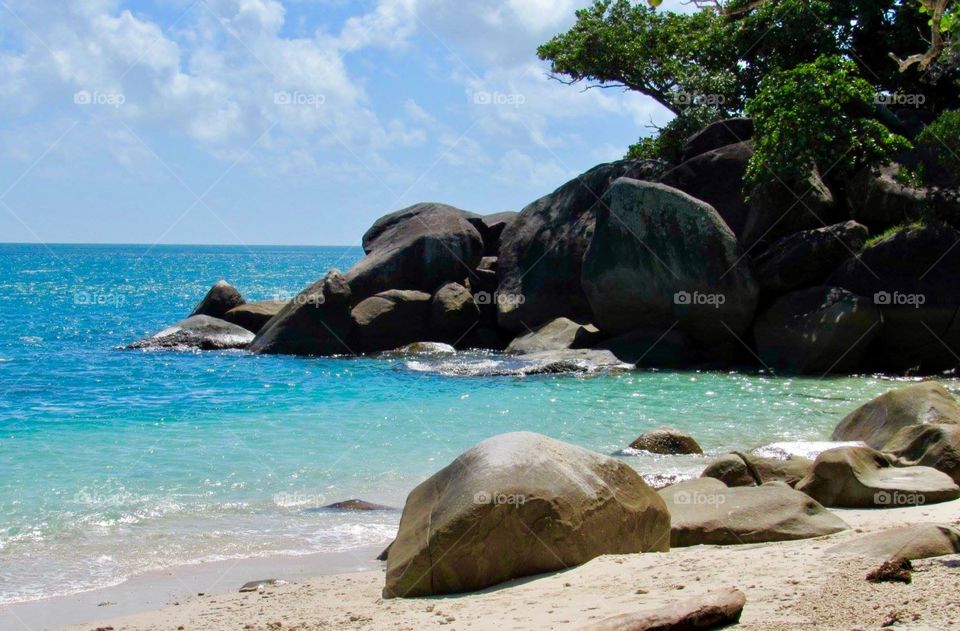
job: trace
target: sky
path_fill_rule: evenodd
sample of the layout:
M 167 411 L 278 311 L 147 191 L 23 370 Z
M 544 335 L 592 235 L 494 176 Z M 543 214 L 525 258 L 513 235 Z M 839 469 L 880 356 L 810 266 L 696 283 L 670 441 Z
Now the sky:
M 628 145 L 671 118 L 665 109 L 638 93 L 568 86 L 548 78 L 548 66 L 536 58 L 536 46 L 572 26 L 575 11 L 591 0 L 138 0 L 0 0 L 0 242 L 75 243 L 353 245 L 377 217 L 420 201 L 444 202 L 479 214 L 519 209 L 594 165 L 622 157 Z M 681 8 L 681 0 L 667 0 L 660 10 Z

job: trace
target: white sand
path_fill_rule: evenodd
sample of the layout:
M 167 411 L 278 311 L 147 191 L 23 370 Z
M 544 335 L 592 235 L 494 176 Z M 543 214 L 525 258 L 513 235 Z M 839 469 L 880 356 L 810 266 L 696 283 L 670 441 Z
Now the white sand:
M 740 628 L 755 630 L 820 629 L 874 629 L 898 619 L 897 629 L 960 629 L 960 555 L 914 562 L 913 584 L 872 584 L 863 579 L 876 562 L 825 555 L 825 549 L 860 534 L 911 523 L 926 522 L 960 525 L 959 500 L 931 506 L 877 510 L 837 510 L 853 529 L 830 537 L 794 542 L 736 546 L 700 546 L 663 553 L 601 557 L 571 570 L 530 578 L 469 595 L 383 601 L 379 594 L 383 584 L 383 570 L 315 577 L 249 594 L 230 593 L 191 598 L 175 606 L 69 628 L 81 631 L 109 627 L 120 630 L 329 629 L 572 629 L 613 615 L 655 608 L 666 602 L 729 586 L 740 588 L 748 597 Z

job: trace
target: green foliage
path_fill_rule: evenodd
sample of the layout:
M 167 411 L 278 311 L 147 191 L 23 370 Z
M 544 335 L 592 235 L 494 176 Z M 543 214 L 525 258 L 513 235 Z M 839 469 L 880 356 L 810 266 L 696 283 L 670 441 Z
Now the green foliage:
M 934 156 L 941 167 L 956 180 L 960 177 L 960 110 L 955 110 L 942 113 L 936 120 L 925 128 L 917 138 L 917 144 L 926 149 Z
M 723 118 L 716 109 L 708 107 L 691 107 L 658 130 L 658 135 L 642 138 L 636 143 L 630 146 L 626 155 L 627 159 L 661 159 L 673 164 L 680 161 L 684 144 L 688 138 L 706 126 Z
M 875 89 L 858 75 L 856 65 L 835 56 L 824 56 L 811 63 L 803 64 L 791 70 L 774 72 L 764 79 L 759 94 L 748 103 L 747 112 L 753 118 L 756 131 L 756 149 L 747 170 L 746 182 L 754 186 L 781 179 L 792 182 L 802 181 L 816 168 L 822 173 L 850 177 L 865 166 L 877 166 L 887 162 L 894 153 L 909 148 L 909 142 L 889 130 L 874 118 Z
M 932 123 L 925 128 L 918 137 L 916 143 L 923 162 L 916 168 L 928 191 L 926 217 L 947 223 L 960 229 L 960 109 L 943 113 Z
M 870 237 L 865 243 L 865 248 L 869 248 L 884 240 L 909 229 L 917 229 L 925 227 L 927 225 L 922 219 L 908 223 L 892 227 L 879 234 Z

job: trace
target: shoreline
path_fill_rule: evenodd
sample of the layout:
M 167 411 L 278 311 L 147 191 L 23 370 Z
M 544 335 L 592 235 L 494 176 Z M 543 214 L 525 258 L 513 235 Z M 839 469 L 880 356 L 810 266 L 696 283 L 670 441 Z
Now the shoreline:
M 960 588 L 960 554 L 914 562 L 914 582 L 871 584 L 863 578 L 879 561 L 835 556 L 830 549 L 868 533 L 914 523 L 960 524 L 960 499 L 935 505 L 884 509 L 832 509 L 851 526 L 848 531 L 814 539 L 735 546 L 694 546 L 665 552 L 599 557 L 585 564 L 564 571 L 523 578 L 477 592 L 451 596 L 382 600 L 383 570 L 305 576 L 258 593 L 237 594 L 238 580 L 231 583 L 233 591 L 186 599 L 180 603 L 124 616 L 117 608 L 100 617 L 97 622 L 64 627 L 66 631 L 82 631 L 111 627 L 118 631 L 149 631 L 163 629 L 217 630 L 228 628 L 305 630 L 324 628 L 574 629 L 618 614 L 649 611 L 686 598 L 734 586 L 746 594 L 747 602 L 739 628 L 751 630 L 874 628 L 895 616 L 912 629 L 960 629 L 960 606 L 954 600 Z M 289 567 L 281 574 L 292 576 Z
M 381 552 L 383 546 L 364 546 L 353 550 L 295 555 L 278 555 L 232 559 L 181 565 L 134 575 L 115 585 L 64 595 L 0 605 L 0 629 L 37 631 L 58 629 L 74 625 L 86 628 L 100 618 L 136 615 L 160 608 L 176 607 L 207 596 L 235 595 L 244 583 L 257 580 L 274 579 L 294 583 L 325 575 L 343 575 L 374 570 L 382 564 L 374 558 Z

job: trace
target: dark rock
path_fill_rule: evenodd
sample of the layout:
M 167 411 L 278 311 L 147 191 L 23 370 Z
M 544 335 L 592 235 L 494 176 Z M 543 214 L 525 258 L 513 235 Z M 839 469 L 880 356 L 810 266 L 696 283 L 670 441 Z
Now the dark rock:
M 807 374 L 848 373 L 858 368 L 873 339 L 880 333 L 882 322 L 880 310 L 869 301 L 840 288 L 830 287 L 814 287 L 794 292 L 780 298 L 766 311 L 758 316 L 754 328 L 758 355 L 765 365 L 781 371 Z
M 438 289 L 431 302 L 429 327 L 433 338 L 456 345 L 462 344 L 469 332 L 480 325 L 480 310 L 469 289 L 458 283 L 449 283 Z
M 498 305 L 498 325 L 511 332 L 517 333 L 559 317 L 566 317 L 580 321 L 590 321 L 591 313 L 581 286 L 581 271 L 583 256 L 592 237 L 599 202 L 612 182 L 623 175 L 643 180 L 659 177 L 663 165 L 654 161 L 630 161 L 626 160 L 597 166 L 529 205 L 503 231 L 498 258 L 500 281 L 498 292 L 503 298 Z
M 866 243 L 868 232 L 867 227 L 852 221 L 796 233 L 781 239 L 754 260 L 753 271 L 761 291 L 774 294 L 781 294 L 804 287 L 819 285 L 849 257 L 857 254 Z
M 247 582 L 239 589 L 240 593 L 261 591 L 265 588 L 279 585 L 283 583 L 278 579 L 264 579 Z
M 960 497 L 960 489 L 949 476 L 929 467 L 897 467 L 893 458 L 868 447 L 841 447 L 826 451 L 818 456 L 810 473 L 796 485 L 797 490 L 806 493 L 824 505 L 849 508 L 892 508 L 908 506 L 918 506 L 953 500 Z
M 934 468 L 950 476 L 956 483 L 960 485 L 960 425 L 921 424 L 905 427 L 897 432 L 882 449 L 897 458 L 898 464 L 908 466 L 926 466 Z
M 901 167 L 896 163 L 880 168 L 879 173 L 875 173 L 867 167 L 850 181 L 847 188 L 847 201 L 854 219 L 869 226 L 872 232 L 878 233 L 889 228 L 909 222 L 921 216 L 924 210 L 926 190 L 913 188 L 898 183 L 897 177 Z
M 468 219 L 471 223 L 480 233 L 484 243 L 484 255 L 489 256 L 496 257 L 499 250 L 500 239 L 505 228 L 517 217 L 519 213 L 512 211 L 506 211 L 487 215 L 475 217 Z
M 675 428 L 656 428 L 646 432 L 630 444 L 631 449 L 643 450 L 657 454 L 702 454 L 703 450 L 692 436 Z
M 324 278 L 308 287 L 299 294 L 262 328 L 249 348 L 252 352 L 264 354 L 324 355 L 353 354 L 347 343 L 351 325 L 350 313 L 351 291 L 343 275 L 337 270 L 331 270 Z
M 508 341 L 498 329 L 486 325 L 476 327 L 469 332 L 460 343 L 460 347 L 466 349 L 472 349 L 502 351 L 507 346 Z
M 847 415 L 833 431 L 832 440 L 861 441 L 876 449 L 883 449 L 892 438 L 903 428 L 920 424 L 944 424 L 955 425 L 960 423 L 960 405 L 942 385 L 936 382 L 924 382 L 892 390 L 862 405 Z
M 690 338 L 674 328 L 668 331 L 639 329 L 606 340 L 598 344 L 596 348 L 609 351 L 622 361 L 644 367 L 673 368 L 708 367 L 717 360 L 706 353 L 693 342 Z M 727 357 L 721 363 L 726 363 Z
M 520 354 L 567 349 L 589 348 L 598 342 L 602 337 L 600 331 L 591 324 L 580 324 L 567 318 L 558 318 L 533 331 L 517 337 L 507 346 L 506 352 Z
M 885 561 L 878 567 L 868 573 L 865 578 L 868 581 L 873 583 L 894 582 L 900 582 L 908 584 L 912 581 L 911 573 L 913 568 L 910 560 L 901 559 Z
M 327 510 L 364 512 L 371 511 L 394 511 L 398 509 L 384 505 L 373 503 L 358 499 L 350 499 L 344 501 L 332 503 L 321 508 Z
M 732 118 L 712 123 L 689 138 L 683 146 L 682 160 L 686 161 L 701 154 L 726 146 L 750 140 L 754 135 L 754 126 L 751 118 Z
M 254 334 L 243 328 L 220 319 L 204 315 L 197 315 L 188 318 L 151 336 L 132 343 L 126 348 L 133 349 L 155 350 L 159 349 L 172 350 L 188 350 L 192 349 L 211 350 L 244 349 L 254 340 Z
M 885 326 L 871 348 L 868 362 L 874 369 L 895 372 L 911 370 L 930 374 L 955 367 L 960 363 L 960 328 L 957 321 L 957 309 L 960 304 L 960 284 L 955 282 L 960 272 L 960 232 L 945 226 L 930 225 L 904 229 L 864 249 L 859 256 L 847 260 L 829 280 L 829 284 L 847 289 L 856 294 L 873 299 L 883 312 Z
M 738 590 L 730 588 L 723 590 L 689 598 L 667 605 L 662 605 L 655 610 L 617 615 L 583 627 L 580 631 L 684 631 L 717 629 L 736 624 L 740 619 L 747 597 Z
M 244 304 L 230 309 L 222 318 L 227 321 L 242 327 L 254 333 L 258 333 L 263 327 L 287 305 L 289 301 L 272 300 Z
M 909 561 L 960 553 L 960 531 L 950 526 L 925 523 L 919 523 L 884 530 L 864 535 L 829 548 L 826 553 L 897 561 L 904 560 Z
M 812 499 L 782 483 L 772 482 L 756 487 L 742 487 L 728 488 L 721 482 L 712 478 L 700 478 L 683 482 L 658 491 L 670 511 L 672 521 L 671 547 L 682 547 L 697 545 L 730 545 L 793 540 L 824 536 L 849 529 L 846 523 Z
M 815 172 L 804 182 L 797 184 L 780 181 L 774 181 L 768 186 L 752 192 L 749 204 L 750 212 L 740 238 L 741 243 L 752 249 L 756 244 L 771 244 L 784 236 L 805 230 L 819 228 L 833 224 L 843 218 L 837 216 L 835 200 L 832 193 L 819 174 Z
M 749 161 L 753 153 L 753 143 L 749 141 L 724 146 L 693 157 L 666 173 L 661 179 L 661 183 L 684 192 L 712 206 L 737 237 L 741 235 L 747 222 L 751 211 L 743 190 L 743 178 Z
M 190 316 L 203 315 L 215 318 L 224 319 L 225 314 L 232 308 L 245 304 L 244 299 L 238 291 L 224 280 L 221 280 L 214 284 L 201 301 L 196 306 Z
M 429 335 L 429 320 L 431 301 L 431 296 L 423 292 L 411 290 L 389 290 L 364 299 L 351 312 L 353 327 L 351 335 L 351 347 L 361 352 L 374 352 L 390 350 L 424 339 Z
M 409 597 L 472 591 L 524 576 L 573 567 L 601 555 L 669 550 L 670 517 L 663 502 L 632 468 L 621 461 L 526 431 L 492 437 L 471 448 L 411 492 L 404 508 L 397 537 L 388 553 L 384 598 Z
M 659 184 L 622 178 L 611 186 L 598 213 L 595 233 L 583 260 L 583 287 L 598 326 L 602 331 L 615 335 L 633 331 L 639 327 L 666 332 L 675 328 L 696 342 L 705 346 L 738 345 L 735 337 L 743 333 L 752 321 L 757 299 L 757 289 L 746 262 L 740 257 L 734 235 L 712 207 L 675 189 Z
M 783 482 L 794 488 L 798 482 L 809 473 L 813 465 L 812 460 L 798 456 L 792 456 L 786 459 L 777 459 L 737 453 L 731 453 L 720 457 L 705 468 L 700 476 L 718 479 L 729 487 L 748 486 L 756 486 L 755 475 L 759 477 L 762 483 L 774 481 Z M 750 465 L 755 470 L 750 472 Z
M 483 254 L 483 243 L 480 234 L 467 219 L 473 215 L 456 208 L 440 204 L 418 204 L 386 216 L 377 221 L 363 237 L 364 250 L 369 254 L 347 272 L 346 277 L 355 298 L 364 298 L 393 289 L 409 289 L 432 292 L 447 281 L 462 281 L 473 273 Z

